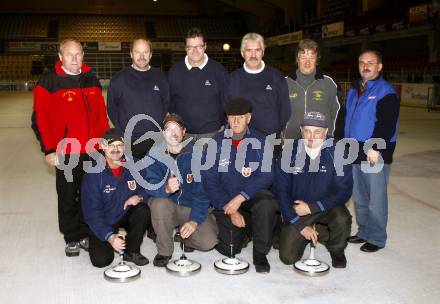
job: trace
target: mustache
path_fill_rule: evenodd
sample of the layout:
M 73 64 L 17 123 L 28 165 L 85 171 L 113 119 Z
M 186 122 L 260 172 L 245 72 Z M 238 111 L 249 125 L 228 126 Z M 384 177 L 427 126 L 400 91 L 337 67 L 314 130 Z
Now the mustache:
M 364 69 L 363 72 L 370 72 L 372 71 L 368 69 Z

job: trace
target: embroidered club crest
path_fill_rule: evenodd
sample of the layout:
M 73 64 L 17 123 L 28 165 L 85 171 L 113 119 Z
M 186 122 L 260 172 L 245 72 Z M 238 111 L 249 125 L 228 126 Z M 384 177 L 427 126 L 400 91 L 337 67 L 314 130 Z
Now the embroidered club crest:
M 188 184 L 192 183 L 193 179 L 193 175 L 192 173 L 188 173 L 186 176 L 186 181 Z
M 127 181 L 128 187 L 129 189 L 133 191 L 135 190 L 137 186 L 135 180 L 131 180 L 133 181 Z
M 252 171 L 253 170 L 249 167 L 243 167 L 242 170 L 242 176 L 245 177 L 249 177 L 251 175 Z

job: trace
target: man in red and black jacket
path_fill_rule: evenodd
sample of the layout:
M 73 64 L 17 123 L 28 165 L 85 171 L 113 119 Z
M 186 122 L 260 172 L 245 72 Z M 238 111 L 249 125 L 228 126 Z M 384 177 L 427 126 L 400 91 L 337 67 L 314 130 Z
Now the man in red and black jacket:
M 41 150 L 45 155 L 45 161 L 52 166 L 56 166 L 56 187 L 58 199 L 59 230 L 63 233 L 66 244 L 65 251 L 67 256 L 78 256 L 80 247 L 88 250 L 88 229 L 81 212 L 80 189 L 83 173 L 83 162 L 89 159 L 88 153 L 93 152 L 98 145 L 86 145 L 90 139 L 102 137 L 103 133 L 109 128 L 105 105 L 100 84 L 95 75 L 87 65 L 83 64 L 84 53 L 81 44 L 77 41 L 70 38 L 61 42 L 59 52 L 59 61 L 55 64 L 55 69 L 42 75 L 34 91 L 34 109 L 32 117 L 32 127 L 41 146 Z M 72 178 L 67 178 L 60 166 L 60 161 L 66 165 L 74 159 L 78 159 L 78 163 L 72 170 Z M 61 144 L 62 139 L 67 139 L 70 144 Z

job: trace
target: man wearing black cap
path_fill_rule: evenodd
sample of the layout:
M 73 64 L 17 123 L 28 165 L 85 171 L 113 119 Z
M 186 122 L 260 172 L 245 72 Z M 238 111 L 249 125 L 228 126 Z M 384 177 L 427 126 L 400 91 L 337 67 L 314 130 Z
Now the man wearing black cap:
M 148 203 L 151 210 L 153 228 L 157 234 L 156 243 L 158 252 L 153 261 L 155 267 L 165 267 L 169 261 L 174 250 L 173 233 L 175 226 L 180 225 L 180 235 L 187 250 L 195 249 L 204 251 L 211 250 L 217 243 L 218 230 L 214 219 L 208 211 L 209 201 L 200 181 L 196 181 L 193 177 L 191 165 L 194 147 L 191 143 L 185 147 L 182 143 L 186 129 L 182 118 L 176 114 L 168 114 L 163 123 L 163 134 L 165 141 L 165 156 L 161 146 L 154 146 L 148 155 L 156 161 L 146 170 L 146 179 L 149 184 L 158 186 L 146 191 L 153 197 Z M 168 166 L 164 156 L 168 157 L 175 166 Z
M 148 264 L 148 259 L 140 253 L 140 247 L 150 219 L 149 209 L 145 203 L 148 197 L 144 189 L 138 185 L 128 169 L 124 165 L 125 161 L 123 135 L 122 131 L 113 128 L 104 133 L 101 145 L 105 159 L 105 164 L 101 164 L 105 169 L 98 173 L 89 173 L 85 174 L 82 185 L 82 206 L 85 220 L 91 230 L 89 253 L 92 264 L 96 267 L 104 267 L 112 263 L 114 256 L 114 250 L 118 252 L 125 251 L 124 260 L 135 263 L 140 266 Z M 118 237 L 117 231 L 119 227 L 124 227 L 127 232 L 125 240 Z
M 352 193 L 353 183 L 351 165 L 345 165 L 339 175 L 336 170 L 340 165 L 338 159 L 342 160 L 342 157 L 335 157 L 335 148 L 331 139 L 327 137 L 328 125 L 325 115 L 319 112 L 307 112 L 301 125 L 302 140 L 294 143 L 291 159 L 288 163 L 289 167 L 284 167 L 285 162 L 280 161 L 277 166 L 275 182 L 274 187 L 284 223 L 281 232 L 279 253 L 281 261 L 286 264 L 293 264 L 301 258 L 308 241 L 315 243 L 322 241 L 313 225 L 320 224 L 328 227 L 329 234 L 325 244 L 330 253 L 332 260 L 332 266 L 336 268 L 346 268 L 346 258 L 344 252 L 351 227 L 351 216 L 345 205 Z M 332 144 L 324 143 L 327 138 Z
M 214 213 L 219 229 L 219 243 L 215 248 L 224 255 L 229 256 L 231 240 L 234 246 L 234 254 L 241 252 L 245 235 L 245 227 L 251 226 L 253 237 L 253 262 L 258 273 L 266 273 L 270 271 L 270 266 L 266 257 L 272 245 L 272 236 L 275 223 L 275 215 L 277 208 L 273 194 L 268 189 L 272 183 L 273 178 L 270 160 L 267 168 L 263 164 L 263 155 L 265 140 L 264 135 L 253 129 L 248 127 L 251 119 L 252 107 L 250 102 L 240 97 L 229 101 L 224 108 L 227 115 L 228 125 L 224 131 L 215 135 L 213 139 L 217 144 L 216 156 L 208 154 L 211 149 L 207 149 L 205 160 L 209 161 L 211 157 L 215 157 L 214 165 L 209 169 L 202 172 L 202 181 L 211 203 L 215 209 Z

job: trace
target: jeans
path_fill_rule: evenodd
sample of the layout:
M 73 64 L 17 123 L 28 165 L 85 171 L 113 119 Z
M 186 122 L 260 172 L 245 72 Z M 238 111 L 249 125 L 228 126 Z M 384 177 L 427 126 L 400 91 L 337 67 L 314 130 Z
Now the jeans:
M 365 240 L 370 243 L 380 247 L 385 247 L 387 236 L 386 230 L 388 215 L 388 200 L 387 189 L 390 170 L 390 164 L 385 164 L 380 172 L 376 173 L 364 173 L 361 169 L 361 164 L 353 164 L 353 177 L 354 185 L 353 189 L 355 201 L 356 220 L 358 225 L 358 231 L 357 236 Z

